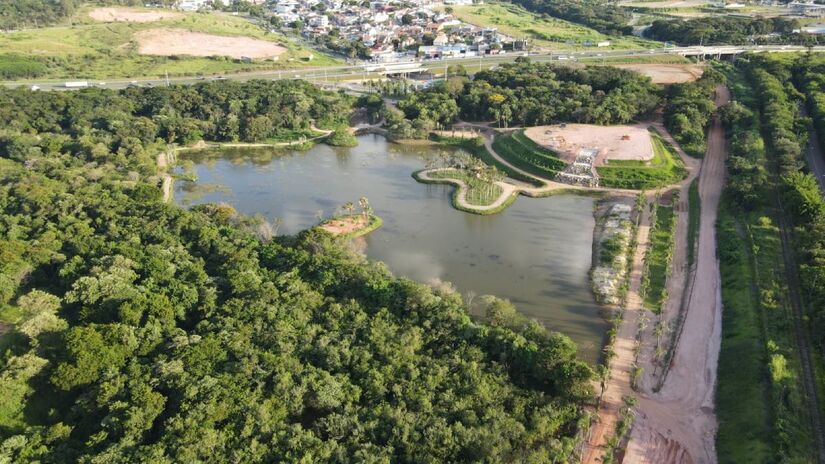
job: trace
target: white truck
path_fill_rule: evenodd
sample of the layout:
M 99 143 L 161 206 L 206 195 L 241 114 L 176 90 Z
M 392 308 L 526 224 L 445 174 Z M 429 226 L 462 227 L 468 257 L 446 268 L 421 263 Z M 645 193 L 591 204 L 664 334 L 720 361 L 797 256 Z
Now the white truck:
M 89 87 L 89 83 L 86 81 L 68 81 L 64 83 L 65 88 L 85 88 Z

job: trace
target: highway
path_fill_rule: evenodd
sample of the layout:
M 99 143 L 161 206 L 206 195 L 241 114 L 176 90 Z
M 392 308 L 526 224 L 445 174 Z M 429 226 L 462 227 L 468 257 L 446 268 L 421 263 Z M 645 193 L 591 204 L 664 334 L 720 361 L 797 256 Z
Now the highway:
M 420 64 L 421 68 L 430 70 L 439 75 L 448 65 L 462 64 L 470 71 L 512 61 L 525 54 L 519 52 L 498 55 L 488 55 L 480 57 L 453 58 L 394 63 L 369 63 L 354 65 L 294 69 L 288 70 L 266 70 L 228 74 L 216 76 L 122 79 L 115 79 L 102 81 L 87 79 L 80 76 L 69 81 L 87 81 L 90 86 L 114 89 L 120 89 L 132 86 L 159 86 L 181 84 L 191 84 L 212 80 L 230 80 L 245 81 L 255 79 L 302 79 L 318 83 L 332 83 L 344 81 L 374 79 L 390 73 L 395 73 L 392 68 L 403 68 L 412 64 Z M 528 55 L 530 59 L 536 61 L 555 61 L 564 62 L 584 60 L 590 62 L 610 58 L 627 58 L 662 55 L 677 55 L 690 57 L 701 56 L 714 57 L 731 56 L 747 52 L 758 53 L 803 52 L 809 50 L 803 46 L 778 45 L 776 46 L 704 46 L 627 50 L 604 50 L 596 49 L 584 52 L 542 52 Z M 7 87 L 27 87 L 40 90 L 74 90 L 66 87 L 66 80 L 29 80 L 1 83 Z M 825 45 L 811 48 L 815 52 L 825 52 Z

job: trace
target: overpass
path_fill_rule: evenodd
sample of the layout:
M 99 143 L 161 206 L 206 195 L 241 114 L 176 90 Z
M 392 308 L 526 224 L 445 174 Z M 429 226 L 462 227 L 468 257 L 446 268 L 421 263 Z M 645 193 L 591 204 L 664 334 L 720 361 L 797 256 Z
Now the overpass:
M 124 79 L 120 78 L 103 82 L 88 80 L 90 86 L 103 88 L 118 89 L 134 86 L 188 85 L 209 80 L 230 80 L 245 81 L 255 79 L 302 79 L 321 84 L 326 84 L 382 78 L 388 75 L 432 71 L 436 74 L 443 72 L 449 65 L 464 65 L 470 72 L 513 61 L 519 57 L 526 56 L 535 61 L 597 61 L 612 58 L 629 58 L 662 55 L 679 55 L 687 57 L 712 58 L 732 58 L 745 53 L 775 53 L 806 52 L 808 47 L 788 45 L 723 46 L 670 47 L 649 49 L 615 50 L 593 50 L 573 52 L 544 51 L 528 55 L 523 52 L 473 57 L 439 59 L 392 63 L 369 63 L 354 65 L 291 69 L 287 70 L 263 70 L 214 76 Z M 73 90 L 65 86 L 66 81 L 50 80 L 28 80 L 0 83 L 7 87 L 36 87 L 40 90 Z M 812 52 L 825 52 L 825 46 L 810 47 Z M 83 76 L 76 76 L 69 80 L 76 81 L 84 80 Z

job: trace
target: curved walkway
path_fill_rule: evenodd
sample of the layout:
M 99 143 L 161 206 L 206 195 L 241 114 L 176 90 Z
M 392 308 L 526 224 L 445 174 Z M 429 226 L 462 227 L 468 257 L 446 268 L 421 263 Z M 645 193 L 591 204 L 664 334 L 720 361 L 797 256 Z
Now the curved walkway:
M 489 205 L 484 206 L 471 204 L 466 201 L 467 185 L 458 179 L 446 178 L 433 179 L 426 174 L 440 169 L 432 169 L 420 171 L 415 175 L 425 182 L 450 184 L 456 186 L 459 190 L 455 197 L 456 207 L 463 210 L 480 214 L 484 214 L 490 211 L 500 209 L 512 198 L 519 194 L 531 197 L 543 197 L 555 194 L 574 192 L 599 192 L 617 194 L 637 194 L 639 190 L 602 187 L 590 187 L 568 184 L 541 178 L 515 166 L 497 153 L 493 147 L 494 130 L 486 125 L 460 122 L 455 127 L 480 129 L 486 150 L 497 162 L 522 175 L 541 183 L 540 187 L 521 185 L 506 181 L 495 182 L 502 190 L 502 195 Z M 661 187 L 655 191 L 664 191 L 674 188 L 680 188 L 690 183 L 696 175 L 692 172 L 698 166 L 698 162 L 686 154 L 682 150 L 660 123 L 652 123 L 657 130 L 674 147 L 691 174 L 688 178 L 677 184 Z

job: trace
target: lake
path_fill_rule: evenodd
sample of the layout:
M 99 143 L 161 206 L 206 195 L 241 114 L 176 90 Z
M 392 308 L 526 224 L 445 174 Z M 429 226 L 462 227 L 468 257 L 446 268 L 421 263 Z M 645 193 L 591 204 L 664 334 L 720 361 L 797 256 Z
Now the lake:
M 359 145 L 353 148 L 335 148 L 320 144 L 305 152 L 287 152 L 275 154 L 271 151 L 227 150 L 184 154 L 179 159 L 193 162 L 198 179 L 194 188 L 191 182 L 175 182 L 175 201 L 183 205 L 211 202 L 228 202 L 244 214 L 260 214 L 270 220 L 281 219 L 280 234 L 294 234 L 336 214 L 336 209 L 348 201 L 356 203 L 361 196 L 368 197 L 371 205 L 384 222 L 383 227 L 364 238 L 366 254 L 370 259 L 384 261 L 395 274 L 423 282 L 439 280 L 452 282 L 461 293 L 491 294 L 511 300 L 521 312 L 569 336 L 579 345 L 582 358 L 591 362 L 597 360 L 607 326 L 591 293 L 588 274 L 591 264 L 594 222 L 592 197 L 562 195 L 538 199 L 521 197 L 502 213 L 490 216 L 473 215 L 453 209 L 450 203 L 452 186 L 419 184 L 410 175 L 423 167 L 427 158 L 452 149 L 448 147 L 397 145 L 375 134 L 358 137 Z

